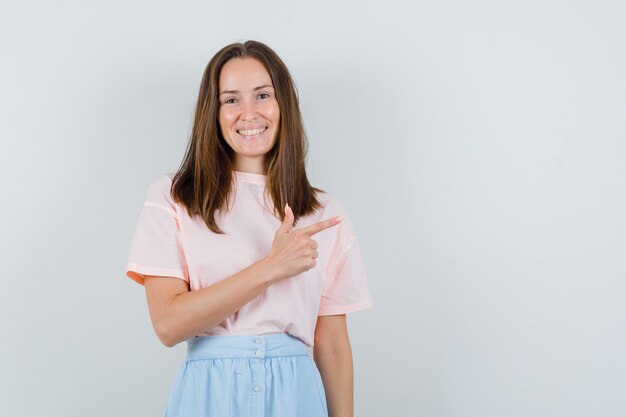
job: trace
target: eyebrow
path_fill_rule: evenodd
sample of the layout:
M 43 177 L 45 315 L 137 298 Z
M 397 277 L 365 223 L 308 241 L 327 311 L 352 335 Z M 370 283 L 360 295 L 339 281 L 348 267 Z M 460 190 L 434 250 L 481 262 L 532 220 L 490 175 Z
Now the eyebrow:
M 269 87 L 269 88 L 273 88 L 273 86 L 268 84 L 264 84 L 266 85 L 259 86 L 254 88 L 254 91 L 257 91 L 261 89 Z M 224 90 L 226 91 L 222 91 L 219 95 L 234 93 L 239 93 L 239 90 Z

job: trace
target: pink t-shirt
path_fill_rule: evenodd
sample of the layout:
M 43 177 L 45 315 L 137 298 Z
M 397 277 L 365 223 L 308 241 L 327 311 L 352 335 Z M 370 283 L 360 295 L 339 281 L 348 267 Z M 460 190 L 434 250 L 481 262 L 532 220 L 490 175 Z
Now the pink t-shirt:
M 231 211 L 221 215 L 216 211 L 216 221 L 226 235 L 213 233 L 199 216 L 189 217 L 183 207 L 174 202 L 169 193 L 173 174 L 162 175 L 150 184 L 134 235 L 125 275 L 144 286 L 144 274 L 179 278 L 189 283 L 190 291 L 209 286 L 238 272 L 264 257 L 270 252 L 275 233 L 282 222 L 272 213 L 273 203 L 269 195 L 264 203 L 265 175 L 234 171 L 235 199 Z M 350 219 L 341 204 L 327 193 L 317 193 L 324 208 L 314 214 L 300 218 L 295 230 L 340 214 L 344 219 L 337 225 L 311 236 L 318 244 L 317 266 L 298 275 L 277 281 L 217 326 L 208 329 L 196 336 L 215 335 L 257 335 L 285 332 L 299 338 L 309 346 L 313 346 L 317 316 L 341 314 L 373 307 L 359 245 Z

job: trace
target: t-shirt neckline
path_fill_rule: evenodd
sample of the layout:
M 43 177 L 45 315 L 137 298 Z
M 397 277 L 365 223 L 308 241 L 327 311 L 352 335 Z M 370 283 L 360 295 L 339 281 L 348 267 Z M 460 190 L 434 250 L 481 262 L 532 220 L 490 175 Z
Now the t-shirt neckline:
M 267 180 L 267 175 L 261 174 L 252 173 L 233 170 L 233 171 L 238 182 L 243 182 L 257 184 L 265 185 Z

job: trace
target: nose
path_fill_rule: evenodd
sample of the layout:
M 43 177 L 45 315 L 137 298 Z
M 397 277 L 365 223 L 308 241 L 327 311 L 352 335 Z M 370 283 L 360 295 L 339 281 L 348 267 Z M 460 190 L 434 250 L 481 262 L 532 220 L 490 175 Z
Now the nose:
M 256 103 L 253 101 L 247 100 L 243 103 L 241 116 L 242 120 L 254 120 L 256 117 L 257 112 L 256 107 Z

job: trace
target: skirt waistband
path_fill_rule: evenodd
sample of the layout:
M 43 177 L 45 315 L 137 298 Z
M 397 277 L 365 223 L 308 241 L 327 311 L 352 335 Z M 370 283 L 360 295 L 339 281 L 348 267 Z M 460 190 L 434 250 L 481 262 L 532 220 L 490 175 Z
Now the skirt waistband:
M 274 334 L 256 335 L 217 335 L 196 337 L 186 340 L 187 344 L 187 351 L 185 360 L 211 359 L 226 358 L 255 358 L 262 359 L 267 357 L 309 355 L 306 345 L 302 340 L 287 333 L 272 333 Z

